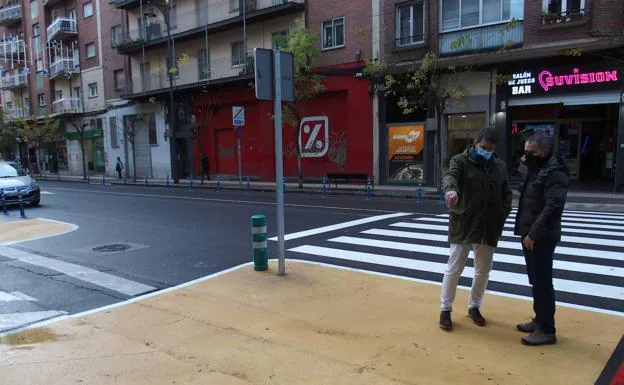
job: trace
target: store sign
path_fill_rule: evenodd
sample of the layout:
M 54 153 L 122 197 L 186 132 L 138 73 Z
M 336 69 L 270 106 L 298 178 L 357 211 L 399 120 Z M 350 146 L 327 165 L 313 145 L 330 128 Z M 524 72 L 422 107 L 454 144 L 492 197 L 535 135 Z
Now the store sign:
M 550 68 L 512 73 L 508 83 L 510 97 L 523 96 L 542 96 L 557 93 L 559 94 L 564 93 L 584 91 L 595 91 L 607 89 L 618 89 L 622 74 L 619 70 L 610 68 L 597 70 L 589 70 L 578 67 L 571 68 Z
M 389 178 L 393 180 L 417 180 L 423 178 L 423 171 L 424 125 L 420 124 L 410 125 L 388 126 L 388 162 Z

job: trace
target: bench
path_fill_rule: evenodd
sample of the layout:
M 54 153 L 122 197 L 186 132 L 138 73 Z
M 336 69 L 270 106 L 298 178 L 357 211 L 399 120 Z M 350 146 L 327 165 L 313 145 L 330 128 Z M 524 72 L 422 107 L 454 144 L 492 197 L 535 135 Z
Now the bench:
M 350 184 L 354 183 L 366 185 L 368 181 L 369 176 L 364 173 L 328 173 L 327 178 L 330 185 L 334 184 L 338 189 L 338 183 L 345 184 Z M 374 186 L 374 183 L 371 176 L 371 181 Z

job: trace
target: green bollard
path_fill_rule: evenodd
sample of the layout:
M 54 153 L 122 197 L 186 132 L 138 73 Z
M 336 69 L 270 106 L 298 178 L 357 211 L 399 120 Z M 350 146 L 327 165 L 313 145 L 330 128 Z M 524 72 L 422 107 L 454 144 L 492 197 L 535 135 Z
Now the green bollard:
M 268 251 L 267 238 L 266 215 L 255 215 L 251 217 L 253 245 L 253 253 L 254 271 L 264 271 L 268 270 Z

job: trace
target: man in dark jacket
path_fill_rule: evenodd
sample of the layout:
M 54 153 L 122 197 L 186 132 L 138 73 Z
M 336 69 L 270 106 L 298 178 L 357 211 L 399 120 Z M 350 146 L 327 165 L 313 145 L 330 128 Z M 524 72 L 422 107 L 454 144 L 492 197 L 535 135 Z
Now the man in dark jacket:
M 450 256 L 442 284 L 440 326 L 444 330 L 452 330 L 453 326 L 451 318 L 452 307 L 459 279 L 467 261 L 469 253 L 472 249 L 475 261 L 474 276 L 471 291 L 468 315 L 478 326 L 486 326 L 486 321 L 480 310 L 493 262 L 493 250 L 501 236 L 506 218 L 511 210 L 512 194 L 508 181 L 507 169 L 505 163 L 497 158 L 494 152 L 497 138 L 494 132 L 486 129 L 480 132 L 474 144 L 463 153 L 452 158 L 444 179 L 445 201 L 450 210 L 449 229 Z
M 204 182 L 204 177 L 208 180 L 210 179 L 209 176 L 209 159 L 206 153 L 204 152 L 201 157 L 201 184 L 205 183 Z
M 528 138 L 525 144 L 525 163 L 527 167 L 526 174 L 521 190 L 521 195 L 515 223 L 515 234 L 521 236 L 529 281 L 532 286 L 533 304 L 535 316 L 532 321 L 516 325 L 518 330 L 531 334 L 522 338 L 523 344 L 535 345 L 556 344 L 555 313 L 555 298 L 553 284 L 553 256 L 557 242 L 561 240 L 561 219 L 565 204 L 568 186 L 568 170 L 563 160 L 552 152 L 552 138 L 541 133 L 537 133 Z

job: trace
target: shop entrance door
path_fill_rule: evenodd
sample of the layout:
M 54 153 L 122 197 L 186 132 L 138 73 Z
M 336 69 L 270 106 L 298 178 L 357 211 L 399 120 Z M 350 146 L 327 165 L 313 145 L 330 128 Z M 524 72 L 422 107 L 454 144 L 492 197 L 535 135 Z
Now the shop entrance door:
M 579 180 L 579 166 L 580 162 L 579 153 L 579 149 L 581 138 L 581 124 L 578 120 L 571 122 L 559 122 L 557 132 L 558 139 L 557 142 L 558 148 L 556 148 L 563 158 L 567 160 L 569 171 L 570 169 L 570 179 L 575 180 Z
M 556 148 L 563 157 L 567 159 L 570 172 L 570 179 L 581 181 L 597 181 L 601 180 L 605 181 L 611 179 L 611 169 L 607 157 L 607 151 L 609 139 L 611 136 L 611 131 L 607 129 L 607 123 L 604 121 L 582 121 L 568 121 L 560 122 L 558 126 L 558 148 Z

